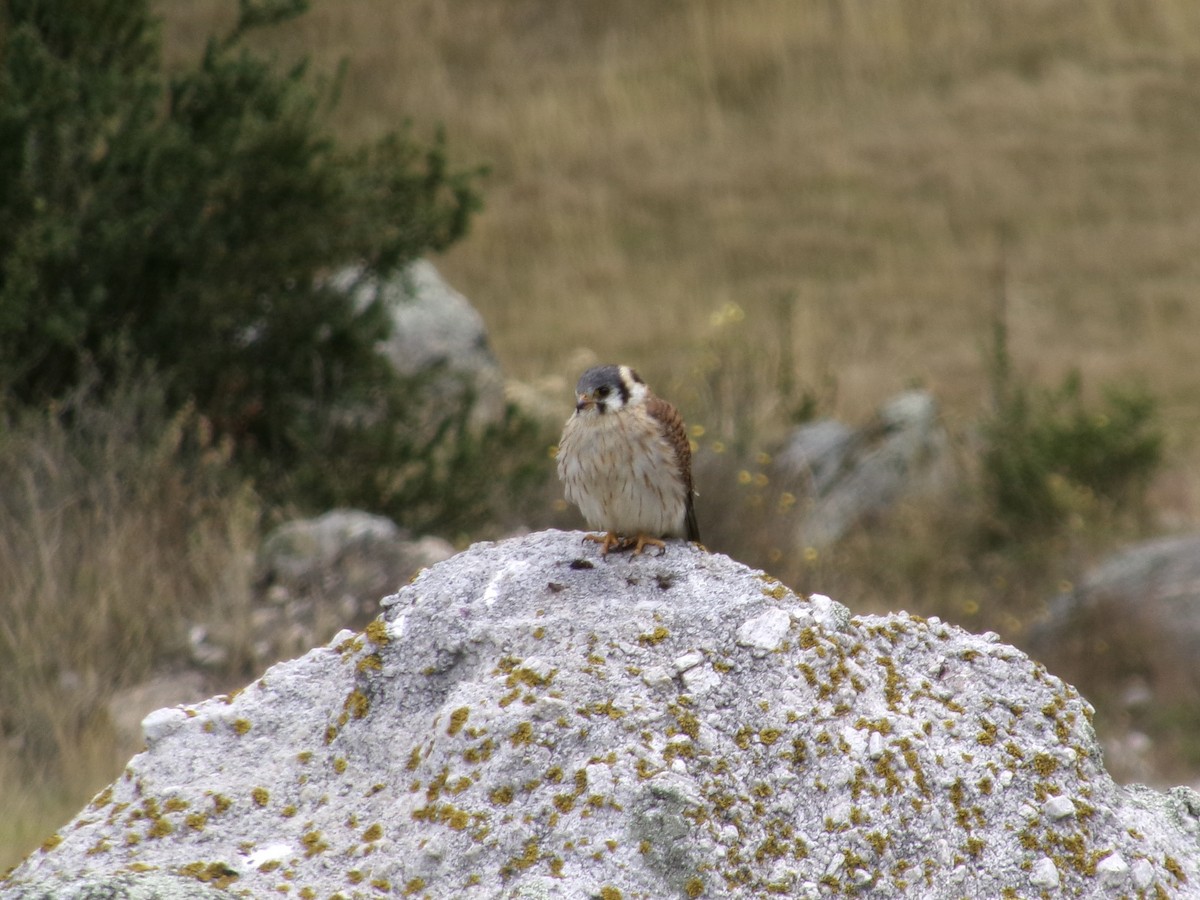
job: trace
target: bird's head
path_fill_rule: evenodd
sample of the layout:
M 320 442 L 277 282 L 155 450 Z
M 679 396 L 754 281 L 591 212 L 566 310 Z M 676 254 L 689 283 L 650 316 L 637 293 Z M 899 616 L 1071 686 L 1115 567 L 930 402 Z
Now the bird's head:
M 645 383 L 633 369 L 627 366 L 604 365 L 590 368 L 581 375 L 576 387 L 576 415 L 602 415 L 620 410 L 644 402 L 649 390 Z

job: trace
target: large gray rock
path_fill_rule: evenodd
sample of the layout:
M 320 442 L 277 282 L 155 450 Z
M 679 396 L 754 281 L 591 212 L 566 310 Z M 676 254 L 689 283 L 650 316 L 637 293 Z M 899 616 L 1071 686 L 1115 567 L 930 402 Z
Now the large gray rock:
M 558 897 L 849 896 L 936 898 L 1183 896 L 1200 884 L 1200 796 L 1183 788 L 1166 794 L 1116 785 L 1105 772 L 1089 720 L 1092 709 L 1076 692 L 1010 645 L 906 614 L 856 617 L 827 597 L 800 598 L 765 574 L 675 541 L 661 557 L 601 556 L 577 534 L 551 531 L 473 548 L 427 571 L 385 603 L 385 613 L 361 634 L 347 632 L 299 659 L 277 665 L 238 695 L 153 713 L 144 723 L 148 745 L 121 777 L 11 875 L 0 896 L 70 895 L 68 884 L 101 886 L 140 873 L 183 876 L 259 897 L 287 888 L 290 896 Z
M 400 375 L 422 377 L 426 382 L 423 388 L 436 408 L 446 412 L 455 410 L 465 403 L 472 403 L 468 422 L 475 431 L 501 420 L 505 410 L 504 381 L 501 369 L 489 346 L 483 319 L 466 298 L 445 281 L 432 263 L 422 258 L 389 278 L 372 277 L 356 267 L 349 267 L 332 276 L 331 284 L 363 305 L 380 300 L 385 304 L 394 323 L 394 334 L 380 349 Z
M 803 514 L 797 530 L 797 546 L 823 548 L 838 542 L 852 527 L 888 511 L 899 499 L 942 491 L 955 480 L 947 435 L 939 420 L 937 404 L 928 391 L 911 390 L 890 399 L 871 421 L 857 430 L 833 420 L 820 420 L 796 427 L 775 457 L 773 482 L 801 498 Z

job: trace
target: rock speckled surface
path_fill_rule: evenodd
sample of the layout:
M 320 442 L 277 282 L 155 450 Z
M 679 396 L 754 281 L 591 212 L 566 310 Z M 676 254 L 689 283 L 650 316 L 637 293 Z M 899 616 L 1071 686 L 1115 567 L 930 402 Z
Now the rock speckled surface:
M 545 532 L 496 544 L 480 544 L 427 571 L 385 603 L 385 613 L 361 634 L 342 633 L 328 646 L 274 667 L 239 694 L 154 713 L 144 723 L 149 744 L 118 780 L 0 884 L 1 896 L 139 896 L 139 876 L 164 887 L 156 896 L 204 896 L 215 888 L 242 895 L 627 898 L 763 896 L 888 898 L 1183 897 L 1200 894 L 1200 797 L 1185 788 L 1162 793 L 1115 785 L 1103 769 L 1086 701 L 1028 657 L 995 638 L 903 614 L 856 617 L 826 597 L 801 598 L 761 572 L 674 541 L 661 557 L 601 556 L 579 533 Z

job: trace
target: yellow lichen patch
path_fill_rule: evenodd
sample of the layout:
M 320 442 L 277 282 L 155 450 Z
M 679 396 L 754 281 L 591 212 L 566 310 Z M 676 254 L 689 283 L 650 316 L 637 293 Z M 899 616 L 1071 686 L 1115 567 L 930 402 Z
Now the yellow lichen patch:
M 692 899 L 700 897 L 704 892 L 704 883 L 702 879 L 698 877 L 693 877 L 684 884 L 684 892 L 687 897 Z
M 463 757 L 466 762 L 473 763 L 486 762 L 491 756 L 495 748 L 495 743 L 491 738 L 487 738 L 478 745 L 478 747 L 469 748 L 463 752 Z
M 680 731 L 692 740 L 697 740 L 699 736 L 700 726 L 699 719 L 692 713 L 675 705 L 671 705 L 667 708 L 673 714 L 676 724 Z
M 780 601 L 791 595 L 791 591 L 786 586 L 781 583 L 776 583 L 772 588 L 762 588 L 763 595 L 771 598 Z
M 636 765 L 636 772 L 640 780 L 646 780 L 653 777 L 661 770 L 653 765 L 645 759 L 639 759 Z
M 360 690 L 356 689 L 349 694 L 346 698 L 343 705 L 344 711 L 348 713 L 355 719 L 361 719 L 365 717 L 369 711 L 370 705 L 369 698 Z
M 43 852 L 49 852 L 59 845 L 63 839 L 61 835 L 56 832 L 44 840 L 40 848 Z
M 208 819 L 208 815 L 204 813 L 192 813 L 187 816 L 185 820 L 186 825 L 193 830 L 200 831 L 204 829 Z
M 1058 760 L 1050 754 L 1042 753 L 1037 753 L 1032 762 L 1032 767 L 1039 776 L 1043 778 L 1048 778 L 1056 772 L 1059 766 Z
M 606 885 L 601 887 L 599 897 L 600 895 L 600 900 L 622 900 L 623 896 L 622 892 L 618 888 Z
M 333 649 L 344 657 L 362 650 L 362 642 L 359 636 L 355 635 L 348 638 L 341 642 Z
M 373 653 L 362 657 L 356 665 L 356 669 L 360 672 L 375 671 L 380 671 L 383 667 L 382 659 L 378 653 Z
M 669 635 L 668 629 L 660 625 L 651 632 L 640 634 L 637 639 L 639 644 L 643 646 L 655 646 L 663 642 Z
M 430 783 L 426 791 L 427 800 L 432 801 L 438 799 L 449 778 L 449 767 L 444 767 Z
M 376 823 L 370 826 L 363 832 L 362 839 L 365 842 L 372 842 L 380 840 L 383 835 L 383 829 L 380 824 Z
M 304 847 L 305 856 L 308 858 L 323 852 L 329 848 L 328 842 L 324 841 L 321 831 L 312 830 L 301 836 L 301 843 Z
M 155 839 L 161 838 L 171 834 L 174 830 L 174 826 L 167 820 L 161 817 L 154 820 L 147 831 L 147 837 Z
M 744 750 L 749 748 L 753 734 L 752 729 L 742 725 L 734 735 L 734 741 L 738 748 Z
M 521 684 L 530 687 L 544 687 L 550 684 L 558 671 L 553 669 L 548 675 L 542 675 L 532 669 L 522 666 L 513 669 L 508 675 L 505 682 L 507 687 L 514 688 Z
M 411 750 L 407 761 L 405 767 L 407 771 L 414 771 L 419 767 L 421 759 L 421 749 L 420 745 L 416 745 Z
M 1186 873 L 1178 861 L 1174 858 L 1168 855 L 1164 855 L 1163 864 L 1169 873 L 1177 880 L 1182 883 L 1187 883 L 1188 879 Z
M 885 668 L 885 699 L 890 709 L 896 711 L 903 696 L 901 689 L 902 680 L 897 671 L 895 663 L 891 657 L 879 656 L 876 661 Z
M 454 736 L 459 733 L 468 719 L 470 711 L 469 707 L 464 706 L 456 709 L 451 713 L 449 723 L 446 730 L 447 735 Z
M 511 744 L 515 747 L 532 743 L 533 729 L 532 724 L 527 721 L 519 724 L 510 737 Z
M 501 867 L 501 873 L 506 876 L 513 875 L 516 871 L 530 868 L 536 863 L 539 857 L 539 842 L 537 838 L 530 838 L 526 842 L 523 852 L 519 856 L 515 856 Z
M 177 797 L 169 798 L 164 805 L 165 810 L 169 812 L 180 812 L 188 808 L 189 803 L 181 798 Z
M 232 805 L 232 800 L 220 794 L 214 794 L 212 797 L 214 808 L 216 814 L 221 814 L 227 811 Z
M 510 786 L 505 785 L 493 789 L 489 794 L 489 800 L 495 805 L 507 805 L 511 803 L 514 797 L 514 792 Z
M 367 625 L 364 631 L 365 636 L 374 644 L 378 646 L 386 646 L 391 640 L 386 623 L 380 619 L 376 619 Z
M 237 718 L 232 724 L 232 729 L 239 735 L 243 735 L 251 731 L 252 725 L 249 720 L 242 718 Z
M 269 793 L 265 788 L 259 787 L 255 787 L 251 792 L 251 797 L 256 806 L 265 807 L 269 801 Z
M 611 698 L 602 702 L 597 700 L 585 708 L 579 708 L 577 712 L 587 717 L 592 715 L 601 716 L 606 716 L 611 719 L 618 720 L 626 715 L 625 711 L 619 708 L 614 705 Z
M 419 892 L 425 889 L 426 883 L 424 879 L 420 877 L 414 877 L 405 884 L 403 891 L 404 896 L 410 896 Z
M 182 876 L 192 878 L 220 889 L 224 889 L 230 886 L 239 877 L 236 871 L 223 862 L 215 861 L 211 862 L 192 862 L 181 867 L 176 871 Z
M 332 767 L 337 774 L 343 774 L 346 770 L 348 764 L 344 757 L 338 756 L 333 760 Z
M 112 798 L 113 793 L 111 785 L 103 790 L 94 797 L 89 805 L 92 808 L 100 808 L 110 803 Z

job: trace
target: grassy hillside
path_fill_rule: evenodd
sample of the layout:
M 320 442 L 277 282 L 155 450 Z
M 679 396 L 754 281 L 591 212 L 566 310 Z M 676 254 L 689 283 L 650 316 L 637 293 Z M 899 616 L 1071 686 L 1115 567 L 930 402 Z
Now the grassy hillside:
M 857 417 L 907 382 L 927 383 L 956 413 L 971 414 L 984 396 L 981 357 L 998 264 L 1008 271 L 1013 349 L 1020 367 L 1047 378 L 1078 365 L 1088 379 L 1143 378 L 1164 397 L 1180 438 L 1193 439 L 1200 420 L 1192 404 L 1200 368 L 1189 364 L 1200 313 L 1194 290 L 1200 265 L 1200 8 L 1182 1 L 1135 5 L 1115 0 L 873 4 L 840 0 L 794 2 L 594 3 L 319 0 L 300 24 L 277 37 L 281 54 L 308 53 L 325 72 L 347 63 L 337 126 L 350 137 L 369 137 L 410 117 L 424 129 L 443 122 L 459 155 L 491 164 L 487 210 L 470 238 L 440 262 L 450 278 L 482 309 L 503 362 L 518 377 L 565 371 L 577 346 L 639 365 L 698 421 L 707 415 L 694 384 L 715 313 L 732 302 L 742 309 L 745 340 L 777 353 L 780 297 L 789 298 L 787 326 L 800 384 L 837 384 L 831 410 Z M 163 4 L 171 53 L 188 54 L 228 2 Z

